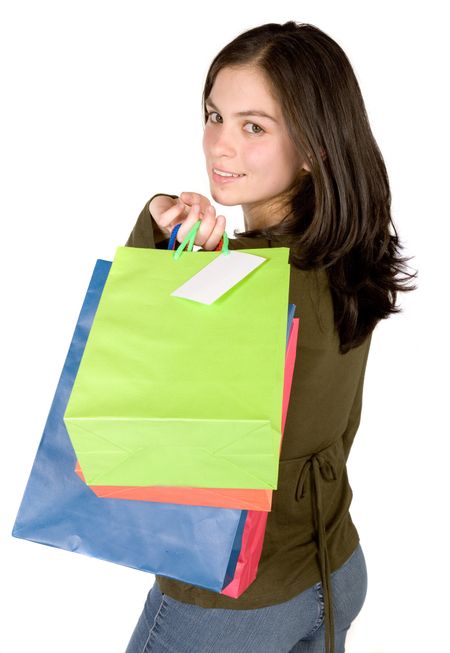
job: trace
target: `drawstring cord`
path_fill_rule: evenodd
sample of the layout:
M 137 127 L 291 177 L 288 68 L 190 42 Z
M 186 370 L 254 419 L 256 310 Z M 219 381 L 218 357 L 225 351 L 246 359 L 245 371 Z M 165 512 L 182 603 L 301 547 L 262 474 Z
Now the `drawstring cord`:
M 321 480 L 330 481 L 336 480 L 336 474 L 333 465 L 320 454 L 314 454 L 307 460 L 299 475 L 294 498 L 299 501 L 305 497 L 305 488 L 307 476 L 312 472 L 312 503 L 316 529 L 318 536 L 317 540 L 319 557 L 319 562 L 323 592 L 324 604 L 325 642 L 325 653 L 334 653 L 334 621 L 332 605 L 331 575 L 326 536 L 326 531 L 323 516 L 323 509 L 321 485 Z

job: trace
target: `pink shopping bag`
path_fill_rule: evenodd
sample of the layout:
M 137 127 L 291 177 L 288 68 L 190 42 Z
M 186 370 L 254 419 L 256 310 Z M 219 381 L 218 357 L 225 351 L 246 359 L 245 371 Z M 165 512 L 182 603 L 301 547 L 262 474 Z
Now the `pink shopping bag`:
M 233 598 L 238 598 L 251 584 L 255 580 L 261 555 L 268 515 L 267 511 L 249 511 L 244 528 L 242 545 L 233 579 L 220 593 Z M 290 395 L 297 344 L 299 324 L 299 318 L 294 318 L 286 355 L 286 367 L 290 366 L 290 369 L 286 369 L 284 390 L 283 394 L 284 400 L 288 403 Z M 283 434 L 287 412 L 287 404 L 283 408 L 282 434 Z

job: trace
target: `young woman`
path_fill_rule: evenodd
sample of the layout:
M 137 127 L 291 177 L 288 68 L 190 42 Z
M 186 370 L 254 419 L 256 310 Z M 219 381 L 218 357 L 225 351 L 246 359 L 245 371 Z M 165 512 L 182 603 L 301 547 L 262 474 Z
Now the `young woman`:
M 390 189 L 384 162 L 371 131 L 358 83 L 344 51 L 328 36 L 312 25 L 290 23 L 266 24 L 243 33 L 222 49 L 210 65 L 203 92 L 205 122 L 203 144 L 212 200 L 226 207 L 241 204 L 246 228 L 229 241 L 230 249 L 289 246 L 291 271 L 289 302 L 296 304 L 300 322 L 297 358 L 281 453 L 278 488 L 274 493 L 257 578 L 240 598 L 234 599 L 158 575 L 127 649 L 127 653 L 171 651 L 179 653 L 218 652 L 306 653 L 343 652 L 347 630 L 362 607 L 366 592 L 366 569 L 358 534 L 349 513 L 352 494 L 345 466 L 360 421 L 364 377 L 372 333 L 377 322 L 400 310 L 395 304 L 397 292 L 416 289 L 404 283 L 416 275 L 405 272 L 406 258 L 399 257 L 400 243 L 390 215 Z M 176 241 L 181 242 L 194 224 L 202 219 L 194 244 L 213 251 L 219 244 L 226 226 L 225 216 L 217 215 L 208 198 L 192 191 L 180 195 L 157 194 L 146 204 L 128 240 L 127 246 L 166 248 L 174 226 L 179 225 Z

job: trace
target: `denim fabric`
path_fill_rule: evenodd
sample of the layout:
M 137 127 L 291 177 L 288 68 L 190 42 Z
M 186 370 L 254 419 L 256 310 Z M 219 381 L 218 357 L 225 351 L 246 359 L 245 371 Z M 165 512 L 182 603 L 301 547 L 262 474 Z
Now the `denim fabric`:
M 323 614 L 324 609 L 321 582 L 286 602 L 263 608 L 251 610 L 231 610 L 206 608 L 177 601 L 161 593 L 156 581 L 149 593 L 143 610 L 125 653 L 308 653 L 323 653 L 325 649 Z M 346 635 L 351 623 L 361 609 L 365 599 L 367 587 L 367 574 L 364 556 L 360 544 L 342 566 L 331 575 L 335 632 L 335 653 L 344 653 Z

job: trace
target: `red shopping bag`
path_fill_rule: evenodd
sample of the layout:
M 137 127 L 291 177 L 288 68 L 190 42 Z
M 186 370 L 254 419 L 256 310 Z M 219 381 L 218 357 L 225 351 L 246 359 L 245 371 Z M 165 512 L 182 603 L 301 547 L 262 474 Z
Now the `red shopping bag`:
M 220 593 L 237 599 L 251 584 L 255 580 L 261 555 L 268 516 L 268 512 L 256 511 L 248 511 L 247 517 L 244 529 L 241 549 L 233 579 Z M 285 374 L 285 383 L 283 397 L 289 397 L 291 388 L 293 372 L 294 367 L 299 325 L 299 318 L 294 318 L 286 356 L 286 368 L 290 367 Z M 282 434 L 283 434 L 288 404 L 283 412 Z

